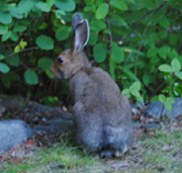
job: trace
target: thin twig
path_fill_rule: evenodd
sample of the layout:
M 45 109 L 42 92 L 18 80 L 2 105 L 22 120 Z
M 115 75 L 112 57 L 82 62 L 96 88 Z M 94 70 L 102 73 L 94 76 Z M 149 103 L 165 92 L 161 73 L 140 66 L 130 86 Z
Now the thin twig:
M 6 56 L 6 58 L 8 58 L 17 54 L 30 51 L 37 50 L 39 48 L 37 47 L 28 47 L 30 48 L 26 48 L 18 52 L 12 53 Z
M 142 21 L 149 15 L 157 11 L 158 11 L 164 7 L 167 2 L 168 1 L 163 1 L 165 2 L 161 4 L 161 5 L 154 9 L 150 11 L 149 11 L 139 18 L 136 23 L 132 30 L 131 30 L 129 34 L 124 37 L 123 36 L 123 40 L 125 40 L 133 34 L 138 27 L 141 22 Z
M 109 50 L 110 48 L 111 50 L 112 46 L 113 39 L 111 30 L 109 18 L 107 16 L 105 20 L 108 31 L 109 47 L 108 45 Z M 107 0 L 106 1 L 110 9 L 110 2 L 111 1 Z
M 107 48 L 111 49 L 112 47 L 112 40 L 113 42 L 112 34 L 110 26 L 110 23 L 108 18 L 106 18 L 106 21 L 105 19 L 108 31 L 109 47 Z

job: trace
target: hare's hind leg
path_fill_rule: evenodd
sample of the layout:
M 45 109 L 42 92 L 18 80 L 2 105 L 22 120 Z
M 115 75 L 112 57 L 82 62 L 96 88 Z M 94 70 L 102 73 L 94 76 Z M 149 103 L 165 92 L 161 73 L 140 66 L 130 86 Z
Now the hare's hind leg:
M 129 144 L 132 137 L 132 129 L 130 129 L 126 127 L 120 127 L 106 126 L 105 129 L 105 135 L 104 139 L 105 147 L 101 150 L 100 155 L 102 157 L 120 157 L 124 155 L 128 150 L 128 144 Z
M 84 151 L 91 152 L 96 152 L 101 149 L 102 145 L 103 136 L 102 133 L 102 127 L 99 122 L 100 121 L 95 119 L 94 120 L 87 118 L 89 117 L 82 117 L 82 119 L 79 119 L 78 123 L 77 124 L 77 142 L 83 147 Z M 95 121 L 96 120 L 96 123 Z

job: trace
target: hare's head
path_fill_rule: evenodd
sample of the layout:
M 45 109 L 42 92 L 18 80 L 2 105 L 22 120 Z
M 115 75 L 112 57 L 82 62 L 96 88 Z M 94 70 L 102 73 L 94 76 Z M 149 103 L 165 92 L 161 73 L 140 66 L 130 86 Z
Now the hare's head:
M 73 76 L 76 72 L 85 67 L 89 66 L 89 63 L 86 56 L 83 52 L 83 49 L 86 45 L 88 41 L 89 37 L 89 26 L 87 20 L 84 20 L 80 14 L 78 13 L 77 13 L 73 16 L 72 20 L 73 40 L 73 47 L 62 52 L 58 57 L 52 66 L 52 70 L 55 75 L 58 76 L 63 75 L 64 78 L 67 79 Z

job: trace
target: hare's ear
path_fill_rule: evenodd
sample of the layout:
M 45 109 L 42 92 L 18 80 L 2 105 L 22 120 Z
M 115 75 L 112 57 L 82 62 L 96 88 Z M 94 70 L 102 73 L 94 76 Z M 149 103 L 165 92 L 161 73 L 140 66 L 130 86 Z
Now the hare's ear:
M 83 19 L 81 15 L 78 13 L 75 15 L 74 16 L 72 22 L 72 26 L 74 34 L 74 42 L 73 47 L 74 51 L 79 52 L 83 50 L 83 49 L 86 45 L 88 41 L 90 33 L 89 32 L 89 26 L 88 21 Z

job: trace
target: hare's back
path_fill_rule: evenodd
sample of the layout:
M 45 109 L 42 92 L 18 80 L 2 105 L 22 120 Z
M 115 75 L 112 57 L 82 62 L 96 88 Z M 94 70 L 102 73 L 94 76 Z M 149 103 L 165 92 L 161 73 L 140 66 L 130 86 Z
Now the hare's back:
M 92 72 L 90 76 L 90 79 L 91 77 L 93 83 L 95 83 L 97 91 L 97 92 L 101 94 L 101 96 L 105 96 L 104 98 L 110 99 L 114 99 L 119 98 L 121 93 L 120 94 L 120 90 L 118 86 L 113 80 L 109 74 L 100 68 L 95 67 Z
M 120 90 L 118 86 L 109 75 L 108 73 L 101 69 L 96 67 L 94 67 L 86 71 L 81 71 L 75 75 L 72 79 L 70 83 L 70 88 L 71 88 L 76 106 L 76 108 L 77 112 L 79 107 L 79 112 L 82 112 L 86 110 L 88 112 L 95 112 L 95 114 L 105 113 L 114 114 L 120 114 L 120 112 L 123 112 L 123 105 L 125 108 L 126 104 L 127 103 L 122 104 L 123 100 L 125 102 L 123 96 L 122 98 Z

